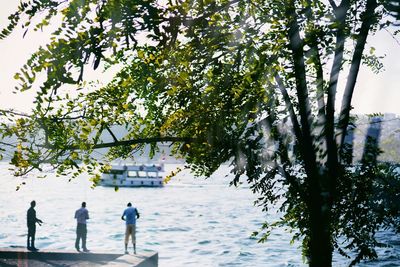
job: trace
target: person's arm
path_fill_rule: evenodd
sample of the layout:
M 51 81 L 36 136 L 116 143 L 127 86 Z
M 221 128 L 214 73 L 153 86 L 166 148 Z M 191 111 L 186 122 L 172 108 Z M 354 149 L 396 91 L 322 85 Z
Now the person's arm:
M 86 219 L 91 219 L 89 218 L 89 214 L 88 210 L 86 210 L 86 214 L 84 215 L 86 215 Z
M 122 220 L 125 221 L 124 215 L 125 217 L 125 210 L 123 214 L 121 217 Z
M 138 220 L 140 217 L 140 215 L 137 209 L 136 210 L 136 216 Z
M 43 223 L 43 221 L 36 217 L 36 212 L 35 215 L 35 222 L 39 224 L 41 227 L 41 223 Z
M 33 216 L 32 216 L 34 220 L 33 219 L 34 222 L 39 224 L 40 226 L 42 222 L 42 221 L 36 217 L 36 211 L 34 211 L 33 214 Z

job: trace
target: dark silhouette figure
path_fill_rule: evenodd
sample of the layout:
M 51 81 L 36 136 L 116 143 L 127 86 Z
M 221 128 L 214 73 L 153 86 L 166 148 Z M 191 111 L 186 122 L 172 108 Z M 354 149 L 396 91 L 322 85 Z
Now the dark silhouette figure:
M 80 242 L 80 239 L 82 239 L 82 248 L 84 252 L 89 252 L 89 251 L 86 246 L 87 230 L 87 225 L 86 220 L 89 219 L 89 214 L 87 209 L 86 208 L 86 202 L 82 202 L 82 205 L 80 209 L 76 210 L 75 215 L 75 219 L 77 219 L 76 238 L 75 247 L 77 251 L 81 251 L 79 246 Z
M 30 203 L 31 207 L 28 209 L 27 214 L 27 223 L 28 231 L 27 242 L 27 246 L 28 250 L 35 251 L 39 250 L 35 247 L 36 222 L 37 223 L 41 226 L 42 221 L 36 217 L 36 213 L 35 209 L 36 203 L 34 200 Z

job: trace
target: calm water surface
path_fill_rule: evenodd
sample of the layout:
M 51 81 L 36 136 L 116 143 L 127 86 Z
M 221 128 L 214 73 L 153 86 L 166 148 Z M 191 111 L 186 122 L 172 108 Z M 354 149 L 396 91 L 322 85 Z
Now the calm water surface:
M 259 244 L 256 239 L 250 237 L 252 232 L 258 230 L 266 219 L 273 221 L 280 214 L 272 213 L 267 215 L 252 204 L 255 198 L 247 186 L 236 188 L 227 186 L 231 177 L 225 177 L 229 172 L 228 167 L 222 167 L 210 180 L 196 179 L 187 172 L 180 175 L 163 188 L 122 188 L 116 193 L 113 188 L 99 187 L 92 190 L 86 176 L 69 182 L 67 178 L 58 178 L 53 174 L 49 174 L 47 179 L 38 179 L 31 176 L 24 179 L 11 177 L 6 164 L 0 164 L 0 247 L 26 246 L 26 211 L 31 200 L 35 199 L 37 203 L 37 216 L 45 222 L 42 227 L 37 228 L 37 247 L 44 249 L 65 249 L 70 250 L 74 249 L 75 229 L 74 211 L 79 208 L 82 201 L 86 201 L 91 218 L 88 224 L 88 248 L 93 251 L 104 250 L 123 252 L 124 223 L 120 218 L 127 202 L 132 202 L 142 214 L 137 226 L 137 243 L 138 251 L 157 251 L 159 255 L 159 266 L 194 266 L 306 266 L 302 260 L 299 243 L 290 245 L 291 235 L 282 229 L 275 230 L 265 244 Z M 400 238 L 388 232 L 382 233 L 382 237 L 395 247 L 378 250 L 383 259 L 377 262 L 362 263 L 358 266 L 400 266 Z M 347 260 L 335 254 L 335 266 L 346 266 Z M 18 191 L 14 190 L 21 181 L 28 183 Z M 172 170 L 178 165 L 167 165 L 166 170 Z

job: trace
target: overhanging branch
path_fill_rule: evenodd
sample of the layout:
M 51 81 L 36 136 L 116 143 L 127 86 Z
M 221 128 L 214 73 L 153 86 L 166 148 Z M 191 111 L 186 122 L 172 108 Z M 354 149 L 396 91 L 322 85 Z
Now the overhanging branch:
M 90 147 L 91 149 L 95 149 L 108 148 L 122 146 L 128 146 L 138 144 L 162 143 L 165 142 L 173 142 L 192 143 L 196 141 L 196 139 L 195 138 L 183 137 L 150 137 L 148 138 L 141 138 L 129 140 L 124 140 L 105 143 L 95 144 Z M 80 150 L 80 146 L 78 145 L 70 145 L 68 146 L 64 146 L 63 149 L 66 150 Z M 50 149 L 57 149 L 57 147 L 50 145 L 46 145 L 48 146 L 41 146 Z
M 6 116 L 9 115 L 7 114 L 14 115 L 24 117 L 29 117 L 31 116 L 25 113 L 19 112 L 12 109 L 6 110 L 8 109 L 0 109 L 0 113 L 1 113 Z

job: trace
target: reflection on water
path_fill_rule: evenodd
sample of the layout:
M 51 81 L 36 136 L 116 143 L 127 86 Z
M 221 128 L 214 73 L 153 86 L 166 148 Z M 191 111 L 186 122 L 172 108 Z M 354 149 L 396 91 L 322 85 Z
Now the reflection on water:
M 292 266 L 303 266 L 299 244 L 289 245 L 291 236 L 282 230 L 276 230 L 265 244 L 259 244 L 256 239 L 250 237 L 252 232 L 258 230 L 264 220 L 277 218 L 278 214 L 264 215 L 259 208 L 251 205 L 256 198 L 247 187 L 237 188 L 227 186 L 230 178 L 224 178 L 229 169 L 223 168 L 211 179 L 193 179 L 190 174 L 184 173 L 163 188 L 122 188 L 116 193 L 113 188 L 98 187 L 93 190 L 85 177 L 69 182 L 64 178 L 57 178 L 50 173 L 48 179 L 38 179 L 26 178 L 27 185 L 17 192 L 14 187 L 21 182 L 20 178 L 13 178 L 7 171 L 8 166 L 3 164 L 0 168 L 0 247 L 22 246 L 26 245 L 26 211 L 31 200 L 35 199 L 37 203 L 37 216 L 44 221 L 43 227 L 37 227 L 37 247 L 44 249 L 61 249 L 74 250 L 75 228 L 74 211 L 79 208 L 82 201 L 86 201 L 91 218 L 88 224 L 88 248 L 92 250 L 109 250 L 123 252 L 124 222 L 120 219 L 127 202 L 131 202 L 137 207 L 141 215 L 137 227 L 137 243 L 138 251 L 159 251 L 160 266 Z M 378 262 L 368 263 L 360 266 L 398 266 L 400 262 L 399 237 L 384 232 L 384 238 L 391 241 L 395 247 L 379 250 L 384 258 Z M 345 266 L 347 261 L 336 255 L 334 266 Z M 167 165 L 167 171 L 175 167 Z

